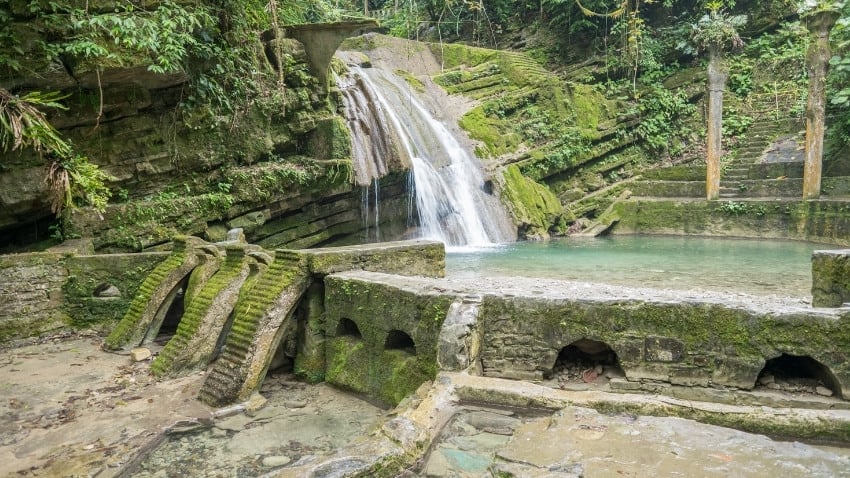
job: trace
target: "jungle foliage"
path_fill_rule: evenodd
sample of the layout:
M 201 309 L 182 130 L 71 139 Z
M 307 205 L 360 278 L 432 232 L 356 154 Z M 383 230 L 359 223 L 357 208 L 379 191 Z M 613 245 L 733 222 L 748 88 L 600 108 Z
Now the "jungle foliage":
M 287 72 L 285 63 L 274 73 L 255 68 L 256 40 L 265 31 L 278 29 L 287 24 L 330 21 L 357 16 L 377 16 L 391 34 L 408 38 L 522 50 L 570 83 L 588 86 L 606 98 L 623 102 L 622 118 L 639 120 L 631 132 L 650 156 L 677 159 L 686 143 L 700 139 L 700 123 L 690 120 L 698 113 L 687 89 L 668 88 L 667 83 L 689 69 L 702 69 L 698 48 L 708 41 L 704 20 L 709 12 L 719 11 L 732 18 L 745 15 L 751 20 L 739 30 L 740 52 L 726 57 L 730 67 L 729 90 L 741 101 L 728 105 L 723 128 L 733 136 L 741 136 L 756 118 L 741 102 L 766 103 L 773 97 L 775 111 L 785 108 L 802 111 L 806 75 L 804 64 L 807 38 L 800 9 L 821 8 L 825 3 L 843 13 L 832 33 L 834 55 L 829 79 L 829 151 L 838 152 L 850 142 L 850 13 L 845 2 L 722 0 L 334 0 L 283 1 L 279 0 L 156 1 L 17 0 L 0 4 L 0 77 L 31 74 L 34 56 L 40 65 L 52 63 L 97 73 L 108 67 L 141 64 L 155 73 L 185 72 L 191 85 L 180 106 L 185 122 L 198 126 L 198 119 L 236 118 L 252 103 L 271 111 L 282 109 L 285 96 L 267 86 L 269 82 L 281 84 Z M 584 126 L 531 101 L 515 112 L 522 118 L 520 136 L 532 147 L 537 143 L 549 145 L 542 161 L 526 167 L 540 174 L 575 164 L 575 156 L 588 154 L 595 139 Z M 83 167 L 84 157 L 69 152 L 58 165 L 92 173 L 77 188 L 95 204 L 96 190 L 105 191 L 96 169 Z M 49 105 L 25 100 L 30 91 L 11 88 L 5 105 L 29 105 L 49 119 L 51 108 L 64 106 L 59 95 Z M 48 39 L 34 45 L 17 29 L 24 18 Z M 42 136 L 47 145 L 55 131 L 37 127 L 26 134 Z

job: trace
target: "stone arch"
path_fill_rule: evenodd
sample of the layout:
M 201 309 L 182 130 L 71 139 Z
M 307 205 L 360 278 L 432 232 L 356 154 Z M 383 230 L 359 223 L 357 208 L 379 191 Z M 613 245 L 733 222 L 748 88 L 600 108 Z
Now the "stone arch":
M 190 274 L 186 274 L 172 289 L 160 305 L 148 330 L 143 341 L 143 345 L 154 342 L 164 345 L 175 333 L 185 311 L 185 294 L 189 282 Z
M 357 324 L 353 320 L 346 318 L 342 318 L 339 322 L 336 329 L 336 336 L 339 337 L 345 336 L 349 337 L 353 337 L 357 339 L 362 339 L 362 334 Z
M 405 332 L 396 329 L 390 330 L 384 343 L 384 350 L 400 350 L 412 355 L 416 355 L 416 348 L 415 343 L 411 336 Z
M 756 387 L 790 391 L 816 392 L 818 387 L 823 387 L 831 391 L 834 397 L 843 398 L 841 383 L 829 368 L 817 360 L 807 355 L 795 355 L 783 353 L 778 356 L 767 360 L 756 380 Z
M 556 378 L 565 381 L 595 382 L 599 376 L 624 376 L 616 351 L 607 343 L 592 339 L 582 338 L 572 342 L 560 350 L 554 363 L 546 374 L 547 378 Z
M 195 248 L 203 243 L 200 239 L 182 236 L 175 238 L 171 254 L 151 271 L 140 286 L 122 319 L 104 341 L 104 347 L 108 350 L 114 350 L 133 347 L 152 341 L 158 333 L 167 312 L 180 289 L 185 290 L 187 279 L 198 264 L 206 260 L 206 253 Z

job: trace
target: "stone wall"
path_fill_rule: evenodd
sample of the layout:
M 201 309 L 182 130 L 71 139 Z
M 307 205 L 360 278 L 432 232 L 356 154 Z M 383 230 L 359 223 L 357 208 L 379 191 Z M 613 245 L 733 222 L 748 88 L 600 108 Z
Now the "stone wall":
M 387 400 L 432 377 L 436 366 L 435 358 L 455 355 L 459 347 L 435 342 L 437 335 L 459 337 L 467 342 L 460 348 L 473 355 L 450 363 L 468 363 L 472 374 L 478 369 L 483 376 L 537 381 L 552 378 L 559 354 L 568 346 L 585 339 L 610 347 L 626 377 L 610 381 L 612 390 L 660 391 L 673 385 L 725 389 L 753 389 L 768 360 L 783 356 L 811 358 L 825 367 L 824 384 L 845 399 L 850 397 L 850 339 L 846 310 L 813 308 L 770 301 L 756 301 L 708 294 L 703 298 L 659 291 L 618 288 L 599 294 L 598 287 L 560 283 L 541 289 L 540 281 L 530 281 L 526 287 L 520 278 L 495 288 L 492 282 L 446 282 L 368 273 L 347 273 L 327 277 L 325 292 L 328 382 Z M 407 332 L 416 344 L 416 355 L 392 361 L 383 346 L 391 329 Z M 455 327 L 458 322 L 444 320 L 452 304 L 470 302 L 477 325 L 465 320 L 461 334 L 446 329 L 444 323 Z M 398 389 L 402 367 L 407 367 L 403 389 Z M 416 373 L 410 373 L 415 362 L 421 367 Z M 356 323 L 357 335 L 347 321 Z
M 620 301 L 562 300 L 492 296 L 482 302 L 480 319 L 485 331 L 481 357 L 485 376 L 539 380 L 550 376 L 560 350 L 582 338 L 606 343 L 615 353 L 627 379 L 640 388 L 641 384 L 666 383 L 677 385 L 726 387 L 752 389 L 767 360 L 785 354 L 811 357 L 828 367 L 841 384 L 845 397 L 850 395 L 850 367 L 847 363 L 847 319 L 825 316 L 817 311 L 791 310 L 784 313 L 717 303 L 673 302 L 631 299 Z
M 651 200 L 634 199 L 618 202 L 613 208 L 618 221 L 610 231 L 615 234 L 683 234 L 713 236 L 734 236 L 802 240 L 850 246 L 850 217 L 847 202 L 824 199 L 816 201 L 803 201 L 791 199 L 779 199 L 767 202 L 736 200 L 727 201 Z
M 77 256 L 58 253 L 41 253 L 0 256 L 0 317 L 0 344 L 15 340 L 80 329 L 108 330 L 120 319 L 143 279 L 167 255 L 159 253 L 102 255 L 98 256 Z
M 336 276 L 328 276 L 325 280 L 325 334 L 327 338 L 325 349 L 326 371 L 325 378 L 329 383 L 370 396 L 388 404 L 395 404 L 414 391 L 424 382 L 435 378 L 437 371 L 437 348 L 439 331 L 454 298 L 436 291 L 420 294 L 378 284 L 347 280 Z M 411 339 L 411 346 L 393 347 L 393 337 L 402 337 L 401 332 Z

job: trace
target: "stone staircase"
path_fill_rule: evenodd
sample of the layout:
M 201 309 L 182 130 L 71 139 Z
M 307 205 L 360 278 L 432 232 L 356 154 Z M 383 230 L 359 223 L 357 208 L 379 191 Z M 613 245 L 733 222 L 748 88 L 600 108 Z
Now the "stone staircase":
M 262 380 L 269 362 L 283 337 L 283 332 L 286 328 L 284 322 L 292 321 L 292 312 L 311 281 L 311 273 L 306 256 L 295 251 L 278 250 L 272 264 L 247 288 L 243 288 L 233 312 L 234 318 L 223 349 L 199 392 L 199 398 L 210 405 L 219 406 L 247 399 Z
M 146 340 L 152 340 L 156 335 L 161 325 L 168 307 L 175 296 L 180 284 L 191 272 L 199 262 L 199 255 L 204 253 L 196 248 L 202 241 L 192 237 L 182 237 L 174 240 L 173 252 L 149 274 L 140 287 L 123 318 L 104 341 L 104 347 L 110 351 L 139 346 Z
M 724 165 L 721 174 L 720 199 L 731 199 L 743 197 L 747 197 L 750 186 L 747 181 L 767 179 L 752 167 L 761 161 L 765 153 L 780 136 L 790 134 L 794 132 L 797 121 L 788 116 L 788 109 L 783 110 L 782 105 L 794 103 L 795 99 L 791 97 L 779 97 L 771 95 L 754 96 L 748 107 L 754 119 L 754 123 L 746 131 L 745 145 L 736 149 L 737 155 L 734 160 Z M 798 192 L 789 190 L 797 188 L 789 188 L 788 194 L 795 196 Z
M 185 370 L 192 370 L 205 367 L 213 353 L 226 322 L 237 300 L 241 287 L 248 276 L 252 259 L 246 255 L 244 246 L 227 246 L 226 251 L 226 258 L 218 270 L 191 299 L 188 304 L 174 336 L 152 363 L 151 370 L 157 378 L 169 375 L 174 375 Z

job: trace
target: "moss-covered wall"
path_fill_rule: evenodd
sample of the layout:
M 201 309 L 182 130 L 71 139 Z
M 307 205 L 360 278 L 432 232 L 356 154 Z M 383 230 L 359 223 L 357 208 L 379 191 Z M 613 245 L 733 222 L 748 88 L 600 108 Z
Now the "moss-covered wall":
M 615 209 L 620 219 L 611 232 L 617 234 L 685 234 L 777 238 L 804 240 L 843 245 L 850 245 L 850 204 L 844 201 L 821 200 L 817 201 L 805 201 L 790 199 L 779 199 L 772 201 L 723 200 L 719 201 L 689 200 L 653 200 L 635 199 L 617 203 Z
M 519 169 L 516 165 L 509 165 L 503 170 L 500 197 L 519 227 L 521 236 L 531 239 L 541 239 L 548 238 L 550 229 L 554 229 L 560 224 L 564 228 L 564 209 L 557 197 L 544 185 L 538 183 L 527 177 L 523 176 Z
M 368 395 L 388 404 L 396 404 L 426 381 L 434 379 L 437 372 L 437 348 L 439 332 L 453 297 L 436 293 L 417 295 L 411 292 L 361 281 L 344 279 L 337 276 L 329 276 L 325 279 L 326 345 L 326 379 L 329 383 Z M 408 335 L 415 345 L 415 350 L 386 349 L 385 345 L 391 331 L 400 331 Z M 356 324 L 360 334 L 345 334 L 339 325 L 345 318 Z
M 35 337 L 48 333 L 55 333 L 85 329 L 91 329 L 101 332 L 108 331 L 120 320 L 143 280 L 153 268 L 168 255 L 160 253 L 103 255 L 97 256 L 78 256 L 53 253 L 40 253 L 0 256 L 0 275 L 3 279 L 0 283 L 0 344 L 13 340 Z M 100 293 L 110 285 L 115 286 L 120 296 L 99 297 Z
M 783 355 L 808 356 L 824 365 L 838 381 L 836 392 L 850 398 L 850 317 L 839 312 L 801 307 L 779 308 L 728 303 L 717 300 L 678 300 L 628 297 L 598 299 L 568 298 L 571 294 L 536 294 L 496 295 L 486 292 L 478 307 L 477 319 L 483 334 L 479 358 L 484 376 L 538 381 L 551 375 L 561 349 L 583 338 L 606 343 L 616 354 L 631 388 L 651 390 L 660 383 L 688 386 L 752 389 L 767 360 Z M 392 403 L 415 388 L 416 384 L 433 376 L 436 339 L 451 301 L 471 291 L 435 292 L 433 283 L 404 281 L 404 286 L 393 284 L 390 276 L 349 277 L 337 275 L 326 278 L 327 381 Z M 416 356 L 382 349 L 389 331 L 395 329 L 408 333 L 416 344 Z M 346 318 L 356 323 L 360 337 L 340 325 Z
M 42 3 L 30 10 L 18 4 L 0 26 L 16 32 L 25 61 L 20 71 L 5 68 L 0 71 L 0 86 L 20 95 L 32 90 L 62 92 L 67 111 L 49 110 L 49 120 L 75 148 L 108 174 L 112 198 L 103 213 L 84 207 L 65 215 L 61 228 L 50 210 L 44 178 L 44 160 L 31 150 L 0 153 L 0 249 L 16 250 L 50 238 L 92 237 L 97 252 L 135 252 L 166 243 L 177 234 L 190 234 L 220 241 L 226 228 L 243 227 L 250 242 L 266 240 L 264 246 L 299 248 L 331 243 L 350 243 L 369 240 L 366 222 L 360 218 L 361 191 L 353 185 L 349 129 L 337 110 L 342 101 L 337 89 L 324 83 L 303 44 L 292 38 L 275 38 L 274 32 L 249 32 L 229 44 L 224 35 L 215 38 L 221 63 L 188 57 L 174 72 L 158 73 L 147 68 L 146 59 L 118 51 L 114 62 L 73 61 L 50 63 L 39 45 L 54 40 L 61 43 L 69 38 L 45 39 L 45 35 L 60 35 L 44 26 L 44 16 L 55 7 L 51 22 L 70 22 L 63 8 Z M 405 228 L 407 187 L 400 167 L 382 186 L 382 240 L 399 238 Z M 256 21 L 247 10 L 229 11 L 217 2 L 192 3 L 197 12 L 221 11 L 222 31 Z M 338 40 L 371 22 L 312 25 L 307 27 L 317 39 L 328 33 Z M 112 7 L 85 5 L 88 15 L 111 14 Z M 159 2 L 129 12 L 114 10 L 129 18 L 138 11 L 154 14 Z M 316 44 L 330 58 L 334 48 Z M 228 55 L 238 51 L 238 61 Z
M 850 335 L 845 329 L 846 319 L 798 310 L 781 313 L 751 310 L 719 304 L 682 302 L 674 303 L 628 300 L 620 302 L 606 302 L 489 297 L 482 303 L 481 312 L 485 334 L 482 358 L 485 375 L 519 378 L 540 378 L 550 373 L 561 349 L 582 338 L 605 342 L 615 351 L 629 381 L 660 381 L 683 385 L 722 386 L 752 388 L 766 360 L 784 354 L 810 356 L 827 366 L 839 380 L 846 396 L 850 390 L 850 368 L 847 363 L 847 347 Z

